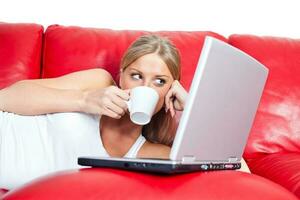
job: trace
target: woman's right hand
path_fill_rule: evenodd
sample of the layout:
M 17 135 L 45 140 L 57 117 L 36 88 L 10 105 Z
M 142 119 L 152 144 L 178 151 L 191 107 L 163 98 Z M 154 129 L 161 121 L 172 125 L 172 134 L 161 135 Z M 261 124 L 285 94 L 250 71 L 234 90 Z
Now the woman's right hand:
M 83 96 L 81 101 L 80 104 L 80 111 L 83 112 L 93 114 L 104 115 L 117 119 L 121 118 L 125 113 L 127 109 L 127 104 L 124 102 L 129 100 L 129 90 L 123 90 L 115 86 L 111 86 L 101 89 L 97 89 L 87 90 L 83 92 Z

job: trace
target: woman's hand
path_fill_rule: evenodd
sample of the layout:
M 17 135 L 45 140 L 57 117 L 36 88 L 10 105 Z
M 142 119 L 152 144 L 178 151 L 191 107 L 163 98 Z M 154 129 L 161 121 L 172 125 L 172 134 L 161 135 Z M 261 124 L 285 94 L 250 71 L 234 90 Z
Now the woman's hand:
M 184 109 L 186 98 L 188 94 L 186 91 L 179 82 L 180 81 L 175 80 L 172 84 L 172 85 L 167 94 L 165 97 L 165 105 L 166 113 L 169 109 L 172 116 L 173 118 L 175 114 L 175 110 L 181 111 Z
M 125 102 L 129 100 L 129 90 L 123 90 L 115 86 L 110 86 L 102 89 L 98 89 L 88 90 L 84 91 L 82 100 L 80 105 L 81 109 L 80 108 L 81 111 L 86 113 L 104 115 L 117 119 L 121 118 L 125 113 L 127 109 L 127 106 Z

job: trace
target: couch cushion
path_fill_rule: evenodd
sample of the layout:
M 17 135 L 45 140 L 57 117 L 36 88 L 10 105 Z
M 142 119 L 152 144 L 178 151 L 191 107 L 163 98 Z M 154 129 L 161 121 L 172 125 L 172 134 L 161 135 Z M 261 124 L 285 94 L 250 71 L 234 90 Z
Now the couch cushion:
M 172 32 L 164 31 L 158 32 L 136 31 L 119 31 L 106 29 L 90 28 L 85 28 L 72 26 L 68 27 L 57 25 L 53 25 L 48 27 L 45 33 L 45 38 L 43 68 L 43 78 L 56 77 L 68 73 L 80 70 L 99 67 L 104 68 L 111 73 L 116 81 L 119 70 L 119 66 L 122 55 L 130 44 L 139 36 L 145 34 L 154 33 L 169 37 L 180 50 L 182 61 L 182 84 L 187 88 L 188 88 L 192 79 L 198 60 L 205 36 L 208 35 L 227 41 L 224 37 L 212 32 Z
M 0 23 L 0 85 L 0 89 L 5 87 L 19 80 L 26 79 L 40 78 L 40 74 L 41 54 L 42 46 L 43 26 L 35 24 L 9 23 Z
M 91 168 L 78 171 L 66 171 L 59 173 L 55 173 L 31 182 L 4 195 L 4 200 L 21 199 L 89 199 L 141 199 L 145 200 L 162 199 L 194 199 L 217 200 L 223 199 L 238 200 L 242 199 L 245 200 L 262 199 L 267 200 L 298 200 L 293 194 L 281 186 L 262 177 L 251 174 L 234 171 L 223 171 L 203 173 L 199 172 L 169 176 L 163 176 L 159 175 L 118 170 L 112 169 Z
M 248 142 L 245 153 L 247 159 L 259 157 L 265 154 L 280 152 L 300 152 L 300 65 L 300 40 L 274 37 L 261 37 L 250 35 L 233 35 L 229 37 L 229 43 L 251 55 L 266 66 L 270 70 L 267 82 L 250 136 Z
M 251 160 L 248 164 L 251 169 L 251 172 L 260 175 L 269 179 L 283 186 L 292 192 L 300 198 L 300 153 L 278 153 L 276 154 L 272 154 L 256 159 Z

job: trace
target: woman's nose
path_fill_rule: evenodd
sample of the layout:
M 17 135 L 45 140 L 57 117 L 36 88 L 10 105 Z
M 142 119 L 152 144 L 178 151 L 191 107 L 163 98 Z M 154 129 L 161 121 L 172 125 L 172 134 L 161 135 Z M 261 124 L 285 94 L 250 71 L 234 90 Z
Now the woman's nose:
M 151 81 L 149 80 L 150 81 L 146 80 L 143 82 L 143 86 L 151 87 Z

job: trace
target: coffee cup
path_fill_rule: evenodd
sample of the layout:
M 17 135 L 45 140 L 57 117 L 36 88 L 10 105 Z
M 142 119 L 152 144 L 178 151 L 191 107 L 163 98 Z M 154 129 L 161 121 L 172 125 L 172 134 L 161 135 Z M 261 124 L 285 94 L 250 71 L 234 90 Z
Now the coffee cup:
M 149 123 L 154 112 L 159 99 L 159 95 L 158 94 L 153 88 L 145 86 L 139 86 L 130 90 L 130 97 L 129 101 L 126 101 L 126 102 L 130 116 L 131 121 L 139 125 L 144 125 Z

